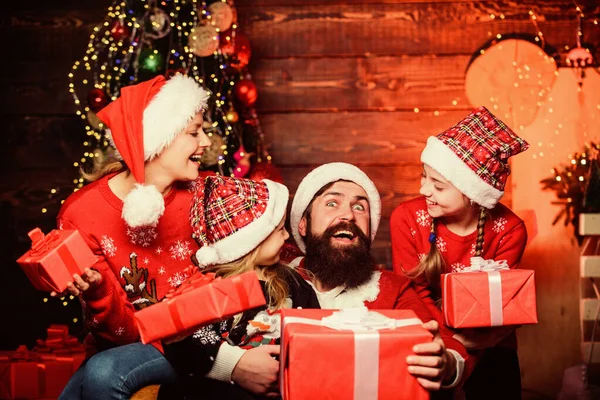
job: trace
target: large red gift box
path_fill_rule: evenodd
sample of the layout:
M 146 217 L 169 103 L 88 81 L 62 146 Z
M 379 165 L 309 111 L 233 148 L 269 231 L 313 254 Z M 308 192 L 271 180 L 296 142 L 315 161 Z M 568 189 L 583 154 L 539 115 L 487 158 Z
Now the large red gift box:
M 214 274 L 207 274 L 195 273 L 173 292 L 167 294 L 165 300 L 134 313 L 141 339 L 144 344 L 166 339 L 188 335 L 200 326 L 215 322 L 232 316 L 243 311 L 265 305 L 266 301 L 262 289 L 255 272 L 253 271 L 224 279 L 215 278 Z
M 62 292 L 66 290 L 68 282 L 72 282 L 74 274 L 82 274 L 86 268 L 92 267 L 96 263 L 97 259 L 78 231 L 72 230 L 53 230 L 49 235 L 44 235 L 38 227 L 28 233 L 32 241 L 32 249 L 20 257 L 17 261 L 37 290 Z
M 473 267 L 464 272 L 451 273 L 442 275 L 441 285 L 442 293 L 442 306 L 445 324 L 454 328 L 468 328 L 532 324 L 537 323 L 536 293 L 535 289 L 534 270 L 510 269 L 506 266 L 498 267 L 498 263 L 484 260 L 491 266 L 478 269 Z
M 412 349 L 414 345 L 431 341 L 433 336 L 421 326 L 421 322 L 412 310 L 385 310 L 369 311 L 365 309 L 345 309 L 341 311 L 312 309 L 285 309 L 281 310 L 282 326 L 282 338 L 280 364 L 280 387 L 283 400 L 315 399 L 326 400 L 373 400 L 377 399 L 412 400 L 429 399 L 429 394 L 408 371 L 406 358 L 414 353 Z

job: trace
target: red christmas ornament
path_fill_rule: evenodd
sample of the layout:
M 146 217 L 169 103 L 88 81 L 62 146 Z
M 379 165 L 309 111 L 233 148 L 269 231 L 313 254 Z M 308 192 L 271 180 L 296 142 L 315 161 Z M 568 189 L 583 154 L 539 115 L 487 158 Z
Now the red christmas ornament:
M 247 175 L 251 167 L 250 160 L 253 154 L 246 151 L 243 145 L 241 145 L 238 150 L 234 153 L 233 158 L 237 163 L 236 167 L 233 172 L 233 176 L 238 178 L 242 178 Z
M 256 181 L 262 181 L 263 179 L 267 179 L 283 184 L 283 178 L 278 168 L 273 164 L 266 162 L 262 161 L 256 163 L 252 168 L 247 178 Z
M 91 90 L 87 97 L 89 108 L 95 113 L 99 111 L 107 105 L 110 101 L 107 94 L 102 90 L 97 88 Z
M 121 21 L 117 20 L 112 25 L 110 29 L 110 33 L 112 37 L 115 41 L 121 41 L 126 38 L 129 37 L 130 33 L 131 33 L 129 28 L 122 23 Z
M 239 70 L 241 70 L 247 66 L 251 57 L 251 46 L 250 41 L 247 36 L 237 31 L 233 37 L 231 31 L 228 31 L 220 35 L 220 44 L 222 52 L 231 57 L 231 66 Z
M 257 90 L 256 86 L 252 80 L 246 79 L 242 79 L 235 84 L 235 93 L 237 98 L 246 106 L 252 106 L 256 102 L 257 98 Z

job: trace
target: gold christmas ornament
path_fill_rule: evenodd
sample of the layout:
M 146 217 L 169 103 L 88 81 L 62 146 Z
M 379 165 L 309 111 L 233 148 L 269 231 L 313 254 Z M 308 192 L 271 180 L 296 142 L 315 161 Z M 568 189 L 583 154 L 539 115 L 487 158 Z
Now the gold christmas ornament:
M 201 164 L 205 167 L 209 167 L 213 166 L 217 164 L 219 160 L 219 156 L 221 156 L 223 151 L 223 147 L 225 147 L 224 139 L 216 133 L 214 133 L 209 135 L 211 142 L 210 148 L 206 149 L 201 159 Z
M 188 39 L 188 45 L 193 54 L 200 57 L 206 57 L 212 55 L 217 50 L 219 43 L 217 39 L 217 33 L 213 26 L 197 26 L 191 30 Z
M 211 20 L 214 27 L 219 29 L 222 32 L 230 28 L 234 18 L 234 14 L 232 9 L 226 2 L 217 1 L 208 6 L 207 9 L 211 16 Z

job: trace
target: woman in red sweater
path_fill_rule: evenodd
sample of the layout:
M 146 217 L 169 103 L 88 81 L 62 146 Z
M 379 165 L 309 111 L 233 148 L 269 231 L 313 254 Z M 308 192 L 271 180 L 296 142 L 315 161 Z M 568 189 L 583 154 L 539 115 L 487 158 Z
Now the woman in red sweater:
M 87 177 L 93 181 L 69 197 L 59 213 L 57 222 L 60 229 L 77 229 L 98 258 L 97 264 L 80 277 L 76 275 L 68 290 L 73 295 L 79 296 L 86 316 L 86 327 L 90 333 L 86 339 L 93 356 L 76 372 L 61 395 L 60 399 L 115 399 L 128 398 L 138 389 L 148 384 L 175 381 L 178 375 L 156 347 L 138 342 L 139 334 L 134 321 L 133 312 L 159 302 L 171 288 L 177 286 L 185 279 L 190 257 L 198 248 L 191 236 L 192 231 L 187 218 L 193 193 L 191 186 L 199 176 L 200 157 L 211 142 L 202 129 L 202 114 L 210 95 L 191 78 L 177 74 L 167 82 L 163 76 L 121 89 L 121 96 L 98 113 L 98 117 L 109 127 L 120 161 L 103 165 Z
M 502 197 L 509 172 L 508 158 L 527 149 L 529 145 L 486 109 L 481 106 L 454 126 L 436 137 L 430 137 L 422 154 L 423 170 L 420 193 L 424 196 L 403 203 L 394 210 L 390 221 L 394 271 L 412 277 L 417 291 L 426 301 L 432 313 L 441 317 L 441 312 L 438 306 L 440 297 L 440 274 L 459 271 L 469 266 L 471 257 L 480 256 L 485 259 L 506 260 L 511 268 L 518 267 L 527 239 L 525 224 L 511 210 L 498 202 Z M 464 387 L 467 399 L 521 399 L 520 373 L 514 327 L 461 330 L 454 336 L 461 341 L 467 349 L 479 353 L 481 358 Z

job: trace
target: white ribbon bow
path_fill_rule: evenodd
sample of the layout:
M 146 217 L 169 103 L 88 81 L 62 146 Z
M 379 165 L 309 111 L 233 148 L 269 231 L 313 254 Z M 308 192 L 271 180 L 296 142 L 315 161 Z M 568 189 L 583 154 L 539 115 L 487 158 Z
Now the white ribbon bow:
M 463 272 L 486 272 L 504 270 L 508 270 L 509 266 L 506 260 L 500 260 L 496 261 L 491 259 L 484 259 L 481 257 L 471 257 L 471 266 L 466 268 L 460 271 Z
M 335 312 L 330 316 L 322 318 L 321 325 L 338 330 L 366 331 L 388 329 L 394 329 L 398 327 L 421 324 L 421 320 L 417 318 L 404 319 L 400 320 L 394 319 L 377 312 L 371 311 L 366 307 L 357 307 L 353 308 L 346 308 Z
M 510 269 L 506 260 L 500 260 L 496 261 L 490 259 L 486 260 L 481 257 L 471 257 L 471 266 L 459 271 L 462 272 L 484 272 L 488 274 L 489 296 L 490 306 L 490 322 L 491 326 L 503 326 L 503 317 L 502 284 L 500 271 Z M 447 306 L 445 306 L 445 311 L 447 314 Z M 443 278 L 446 279 L 447 275 Z

